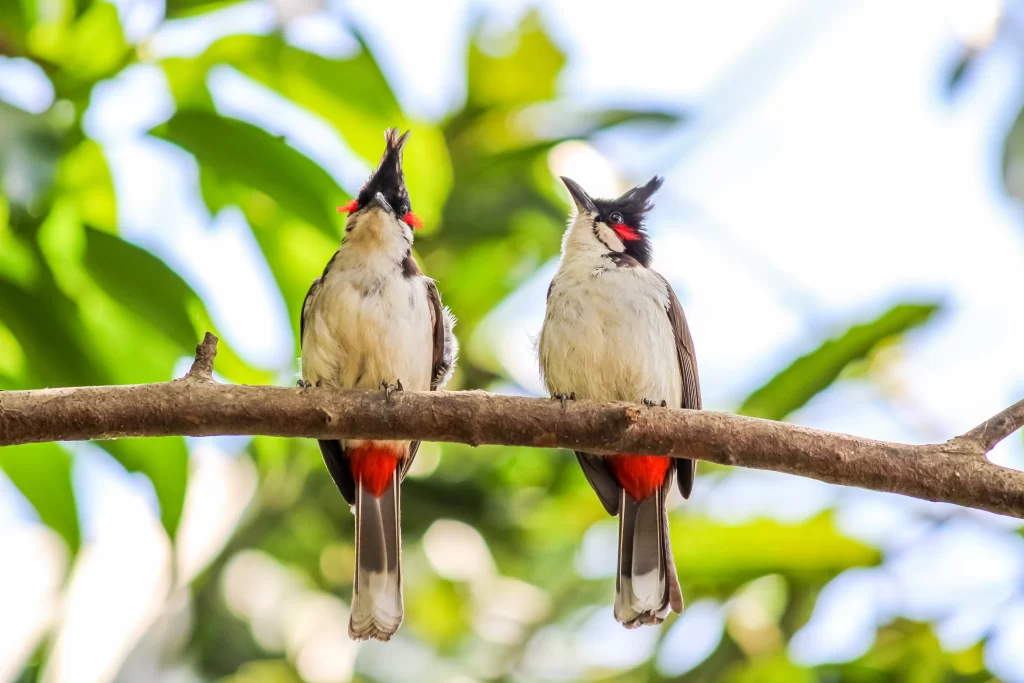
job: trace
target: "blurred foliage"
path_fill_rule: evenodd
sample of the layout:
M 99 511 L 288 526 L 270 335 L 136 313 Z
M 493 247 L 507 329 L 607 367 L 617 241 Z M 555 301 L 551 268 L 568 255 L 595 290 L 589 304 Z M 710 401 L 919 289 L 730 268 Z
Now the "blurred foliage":
M 738 409 L 741 414 L 768 419 L 781 420 L 806 404 L 809 400 L 832 384 L 846 368 L 857 361 L 867 358 L 870 353 L 890 339 L 902 335 L 910 329 L 928 321 L 939 308 L 938 304 L 907 304 L 896 305 L 873 321 L 852 326 L 837 338 L 826 341 L 814 351 L 800 357 L 749 396 Z
M 950 56 L 944 70 L 943 78 L 947 99 L 956 102 L 965 89 L 964 85 L 977 65 L 982 62 L 988 53 L 1007 48 L 1015 54 L 1019 55 L 1024 44 L 1020 39 L 1020 22 L 1024 14 L 1024 4 L 1019 0 L 1003 0 L 992 7 L 995 13 L 991 34 L 973 36 L 969 45 L 959 42 L 950 49 Z M 1016 200 L 1024 202 L 1024 102 L 1021 102 L 1019 112 L 1007 130 L 1002 147 L 1002 172 L 1004 184 L 1008 194 Z
M 1003 166 L 1004 180 L 1009 194 L 1019 200 L 1024 201 L 1024 107 L 1013 123 L 1007 135 L 1004 149 Z
M 275 132 L 218 111 L 208 83 L 212 70 L 232 69 L 326 123 L 368 167 L 376 162 L 387 125 L 414 128 L 405 163 L 414 206 L 427 225 L 416 240 L 417 255 L 458 317 L 464 352 L 455 383 L 463 388 L 486 388 L 509 379 L 473 330 L 497 304 L 556 253 L 569 206 L 547 163 L 550 150 L 564 141 L 588 138 L 622 124 L 686 125 L 682 111 L 583 109 L 560 98 L 558 83 L 568 58 L 532 12 L 510 31 L 495 34 L 475 25 L 466 53 L 466 99 L 439 122 L 408 117 L 365 39 L 350 25 L 356 48 L 347 56 L 327 57 L 291 45 L 280 30 L 267 35 L 233 35 L 216 40 L 199 55 L 159 60 L 176 110 L 150 134 L 193 155 L 199 170 L 199 194 L 211 214 L 240 210 L 286 304 L 296 336 L 302 298 L 341 240 L 341 220 L 333 209 L 359 188 L 346 186 Z M 0 1 L 0 55 L 29 59 L 48 77 L 56 97 L 47 111 L 33 115 L 0 101 L 0 389 L 167 381 L 205 330 L 216 330 L 203 300 L 170 264 L 120 235 L 116 191 L 103 146 L 88 138 L 82 125 L 96 84 L 148 59 L 147 46 L 129 44 L 114 6 L 101 0 Z M 585 535 L 616 532 L 568 453 L 425 444 L 417 461 L 429 472 L 412 475 L 403 487 L 407 619 L 399 638 L 432 654 L 419 679 L 453 678 L 456 671 L 472 671 L 475 679 L 528 680 L 530 654 L 559 633 L 577 633 L 598 606 L 607 609 L 614 581 L 606 575 L 584 579 L 573 570 Z M 880 551 L 841 534 L 829 511 L 797 523 L 764 519 L 729 524 L 682 508 L 673 514 L 673 544 L 687 600 L 717 599 L 727 611 L 768 594 L 770 622 L 746 632 L 730 621 L 718 645 L 702 663 L 673 681 L 796 681 L 983 680 L 979 653 L 944 653 L 928 625 L 898 622 L 881 629 L 875 647 L 855 662 L 807 669 L 788 660 L 785 643 L 807 620 L 820 589 L 843 570 L 880 563 Z M 225 600 L 229 575 L 243 558 L 267 558 L 298 592 L 347 600 L 352 580 L 352 521 L 311 442 L 257 437 L 243 447 L 258 471 L 259 491 L 232 537 L 191 584 L 191 628 L 168 659 L 189 666 L 199 681 L 300 681 L 295 652 L 268 640 L 253 618 Z M 741 404 L 746 414 L 782 420 L 837 380 L 846 369 L 933 316 L 936 304 L 898 304 L 872 322 L 857 324 L 794 361 Z M 0 450 L 0 467 L 74 555 L 82 544 L 72 473 L 75 455 L 59 444 L 40 444 Z M 187 493 L 189 454 L 186 440 L 175 437 L 97 443 L 126 470 L 151 481 L 163 528 L 175 541 Z M 449 520 L 468 546 L 481 542 L 495 571 L 483 580 L 440 572 L 424 538 L 438 519 Z M 258 368 L 232 351 L 230 335 L 221 345 L 214 369 L 230 382 L 287 382 L 295 367 Z M 166 23 L 224 8 L 236 0 L 165 0 Z M 1019 119 L 1007 139 L 1005 168 L 1011 193 L 1023 196 L 1009 179 L 1024 163 L 1024 123 Z M 654 663 L 661 645 L 645 663 L 627 671 L 582 673 L 616 680 L 669 680 Z M 48 639 L 21 675 L 26 683 L 46 675 Z M 367 681 L 389 679 L 377 657 L 358 659 L 357 670 Z M 702 483 L 710 486 L 729 471 L 713 467 Z

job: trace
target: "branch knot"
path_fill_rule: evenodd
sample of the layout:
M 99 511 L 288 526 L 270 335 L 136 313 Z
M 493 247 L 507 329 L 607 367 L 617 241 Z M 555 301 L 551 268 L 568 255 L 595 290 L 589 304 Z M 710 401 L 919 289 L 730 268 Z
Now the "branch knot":
M 191 383 L 213 383 L 213 364 L 217 351 L 218 338 L 210 332 L 206 332 L 203 341 L 196 348 L 196 355 L 192 365 L 182 380 Z

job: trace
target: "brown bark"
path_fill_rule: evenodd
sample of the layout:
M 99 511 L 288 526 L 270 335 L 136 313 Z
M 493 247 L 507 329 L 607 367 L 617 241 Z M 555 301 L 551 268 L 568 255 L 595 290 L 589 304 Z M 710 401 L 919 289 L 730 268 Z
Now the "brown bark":
M 943 444 L 913 445 L 877 441 L 788 424 L 719 413 L 623 404 L 513 397 L 479 392 L 399 392 L 386 399 L 383 392 L 230 385 L 214 382 L 211 373 L 217 338 L 207 335 L 187 376 L 160 384 L 71 388 L 0 392 L 0 446 L 37 442 L 104 439 L 133 436 L 163 436 L 260 435 L 319 438 L 415 439 L 464 443 L 559 448 L 596 453 L 638 453 L 689 457 L 716 463 L 785 472 L 834 483 L 952 503 L 1024 518 L 1024 473 L 994 465 L 984 455 L 1001 440 L 1024 424 L 1024 399 L 970 431 Z

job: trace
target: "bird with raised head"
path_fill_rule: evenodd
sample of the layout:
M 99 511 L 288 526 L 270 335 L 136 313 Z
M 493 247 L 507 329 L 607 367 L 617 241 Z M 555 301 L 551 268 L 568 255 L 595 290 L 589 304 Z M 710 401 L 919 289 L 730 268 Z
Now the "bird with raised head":
M 442 302 L 435 282 L 422 273 L 411 252 L 414 231 L 421 223 L 412 210 L 402 166 L 403 152 L 409 133 L 399 136 L 396 128 L 386 131 L 386 148 L 379 164 L 354 199 L 338 210 L 348 213 L 343 242 L 306 294 L 300 320 L 301 376 L 300 385 L 355 389 L 383 388 L 389 401 L 394 390 L 434 390 L 446 383 L 453 369 L 458 345 L 452 333 L 454 319 Z M 400 626 L 404 615 L 401 568 L 400 485 L 418 450 L 419 441 L 376 441 L 350 439 L 318 441 L 328 471 L 355 515 L 355 571 L 349 633 L 353 639 L 388 640 Z
M 644 226 L 653 195 L 664 181 L 657 176 L 613 199 L 593 199 L 577 182 L 562 177 L 576 208 L 564 235 L 560 264 L 548 290 L 546 313 L 538 345 L 540 366 L 547 388 L 555 398 L 609 400 L 700 409 L 701 397 L 692 338 L 680 303 L 666 279 L 650 268 L 651 246 Z M 605 456 L 576 452 L 584 474 L 608 513 L 619 516 L 618 564 L 614 616 L 627 628 L 661 623 L 670 609 L 680 613 L 683 601 L 670 546 L 666 499 L 675 478 L 682 496 L 689 497 L 694 482 L 695 461 L 637 454 Z

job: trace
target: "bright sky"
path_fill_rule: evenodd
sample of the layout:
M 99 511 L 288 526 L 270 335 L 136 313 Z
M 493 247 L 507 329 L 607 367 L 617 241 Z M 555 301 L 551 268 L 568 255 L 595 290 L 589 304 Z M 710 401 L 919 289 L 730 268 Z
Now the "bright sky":
M 659 141 L 636 135 L 603 135 L 595 149 L 570 145 L 551 160 L 591 190 L 666 175 L 654 217 L 656 265 L 676 285 L 694 331 L 707 407 L 728 410 L 787 362 L 852 322 L 870 319 L 897 301 L 940 299 L 947 305 L 941 318 L 909 338 L 890 379 L 896 398 L 859 383 L 841 382 L 794 416 L 800 423 L 873 437 L 912 441 L 942 440 L 967 429 L 1024 394 L 1024 311 L 1011 294 L 1024 290 L 1024 224 L 1001 190 L 998 163 L 1002 134 L 1020 105 L 1024 74 L 1020 51 L 998 45 L 968 77 L 960 97 L 951 104 L 941 94 L 957 27 L 983 33 L 990 2 L 737 0 L 671 4 L 636 0 L 613 20 L 584 0 L 553 0 L 540 13 L 571 59 L 561 89 L 586 102 L 631 105 L 701 105 L 693 124 Z M 1024 680 L 1018 612 L 1001 609 L 1024 575 L 1024 541 L 995 517 L 777 475 L 746 471 L 704 486 L 684 509 L 738 522 L 765 514 L 798 521 L 836 504 L 843 530 L 887 550 L 885 565 L 844 573 L 824 591 L 811 622 L 792 643 L 793 656 L 808 663 L 852 658 L 869 647 L 875 627 L 898 614 L 938 620 L 940 637 L 951 647 L 968 644 L 995 621 L 986 661 L 1005 680 Z M 233 346 L 259 364 L 285 365 L 294 354 L 285 309 L 240 215 L 223 213 L 211 230 L 196 194 L 195 166 L 187 154 L 139 135 L 170 114 L 172 105 L 158 68 L 139 67 L 100 89 L 86 123 L 88 134 L 104 142 L 114 169 L 125 235 L 163 255 L 200 290 Z M 401 21 L 422 39 L 394 30 L 394 8 L 372 0 L 329 3 L 329 12 L 352 18 L 373 44 L 408 111 L 437 118 L 460 97 L 464 38 L 474 14 L 487 7 L 489 26 L 511 25 L 520 17 L 523 1 L 408 3 Z M 210 77 L 220 109 L 278 131 L 350 187 L 362 181 L 366 168 L 330 129 L 227 68 Z M 88 452 L 75 466 L 87 537 L 114 554 L 95 566 L 114 568 L 133 547 L 110 539 L 142 539 L 161 547 L 144 515 L 153 507 L 145 485 Z M 499 328 L 499 356 L 520 385 L 540 393 L 533 351 L 552 263 L 496 310 L 482 332 Z M 225 31 L 267 31 L 275 18 L 271 4 L 250 3 L 201 22 L 187 21 L 158 35 L 151 44 L 160 54 L 194 54 Z M 644 633 L 623 634 L 603 612 L 589 621 L 565 666 L 571 671 L 583 661 L 625 665 L 651 648 Z M 679 620 L 669 640 L 693 645 L 658 661 L 666 671 L 684 671 L 719 641 L 687 634 L 721 633 L 729 607 L 700 601 Z M 205 447 L 205 501 L 231 519 L 247 497 L 246 476 L 223 466 L 216 443 Z M 0 535 L 17 538 L 48 568 L 60 554 L 43 534 L 26 541 L 25 506 L 0 476 Z M 114 575 L 101 585 L 82 580 L 101 596 L 135 577 L 138 611 L 122 615 L 126 630 L 162 602 L 167 578 L 155 568 Z M 24 62 L 0 61 L 0 96 L 39 111 L 51 96 Z M 351 49 L 351 39 L 319 15 L 292 23 L 289 39 L 310 49 L 335 52 Z M 125 2 L 122 14 L 134 35 L 147 35 L 154 18 L 148 4 Z M 580 570 L 600 574 L 608 542 L 596 531 L 581 553 Z M 17 576 L 43 603 L 56 587 L 52 571 Z M 90 653 L 74 646 L 76 623 L 70 620 L 63 638 L 66 667 Z M 996 453 L 1001 462 L 1023 463 L 1020 437 L 1012 437 Z M 938 533 L 930 530 L 935 514 L 956 514 Z M 215 537 L 178 562 L 195 564 Z M 0 650 L 0 681 L 7 663 L 22 655 Z M 0 587 L 10 583 L 0 566 Z

